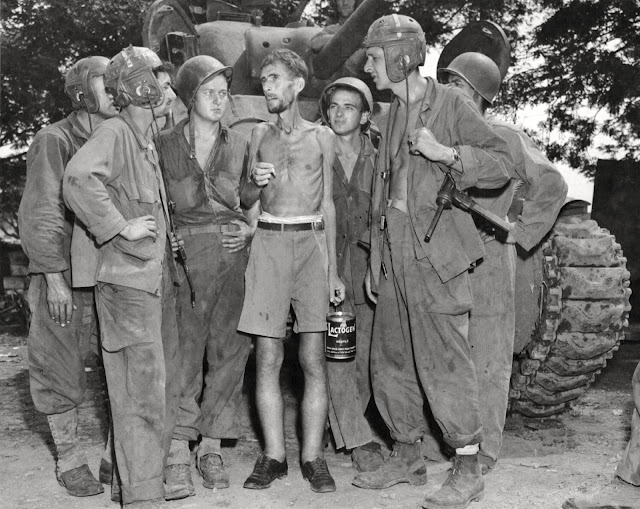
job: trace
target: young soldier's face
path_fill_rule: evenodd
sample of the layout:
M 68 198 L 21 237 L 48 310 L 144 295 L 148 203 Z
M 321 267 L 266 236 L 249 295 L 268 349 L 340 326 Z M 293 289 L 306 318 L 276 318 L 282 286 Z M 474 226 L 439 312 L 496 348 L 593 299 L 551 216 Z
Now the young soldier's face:
M 332 93 L 327 112 L 327 114 L 331 128 L 338 135 L 347 135 L 356 132 L 360 132 L 360 126 L 368 121 L 368 112 L 363 111 L 362 99 L 359 93 L 351 90 L 337 89 Z
M 468 82 L 459 76 L 453 74 L 449 74 L 448 83 L 452 85 L 462 91 L 466 95 L 473 100 L 474 100 L 475 91 Z
M 300 78 L 294 78 L 290 76 L 285 66 L 278 62 L 264 67 L 261 72 L 261 82 L 269 113 L 280 113 L 288 109 L 295 100 L 298 94 L 302 89 L 299 85 L 298 80 L 305 81 Z
M 383 48 L 379 47 L 371 47 L 366 49 L 366 55 L 367 59 L 363 70 L 370 75 L 376 86 L 377 90 L 386 90 L 390 88 L 392 83 L 388 78 L 387 74 Z
M 107 94 L 105 89 L 103 76 L 95 76 L 91 78 L 92 82 L 92 87 L 95 92 L 99 107 L 98 111 L 95 115 L 103 119 L 114 117 L 119 113 L 119 108 L 115 105 L 112 94 Z
M 214 123 L 219 122 L 226 112 L 229 100 L 228 83 L 224 75 L 220 74 L 200 86 L 196 94 L 193 107 L 193 111 L 195 115 L 206 121 Z
M 171 82 L 170 75 L 165 72 L 159 72 L 156 77 L 162 91 L 164 95 L 163 100 L 160 104 L 154 107 L 154 114 L 158 117 L 166 116 L 170 113 L 172 104 L 176 96 L 171 87 Z

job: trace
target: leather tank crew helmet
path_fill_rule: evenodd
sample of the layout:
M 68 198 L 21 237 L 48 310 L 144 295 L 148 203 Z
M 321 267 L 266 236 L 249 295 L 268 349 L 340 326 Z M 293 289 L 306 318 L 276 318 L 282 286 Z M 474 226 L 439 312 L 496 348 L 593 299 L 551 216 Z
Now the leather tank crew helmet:
M 500 71 L 496 63 L 489 57 L 481 53 L 473 52 L 467 52 L 459 55 L 451 61 L 448 67 L 437 69 L 438 81 L 447 83 L 449 74 L 458 76 L 464 80 L 492 106 L 502 81 Z
M 351 77 L 345 77 L 336 80 L 325 87 L 321 94 L 319 101 L 319 108 L 323 122 L 328 125 L 329 123 L 328 113 L 329 103 L 332 93 L 337 89 L 345 89 L 355 91 L 361 95 L 364 111 L 373 112 L 373 98 L 370 89 L 364 82 L 359 79 Z M 370 127 L 370 120 L 361 126 L 361 131 L 364 132 Z
M 158 106 L 164 100 L 164 93 L 153 71 L 164 70 L 163 64 L 159 57 L 151 49 L 144 47 L 136 47 L 129 45 L 110 60 L 105 76 L 105 88 L 113 95 L 115 103 L 121 107 L 126 107 L 130 104 L 140 107 L 147 108 Z
M 382 17 L 373 22 L 370 27 L 363 43 L 363 48 L 378 47 L 383 48 L 387 75 L 390 81 L 397 83 L 402 81 L 418 67 L 423 65 L 426 57 L 426 42 L 423 30 L 416 20 L 408 16 L 397 14 L 390 14 Z
M 175 86 L 178 95 L 187 109 L 191 110 L 198 90 L 201 85 L 220 74 L 224 75 L 230 88 L 233 71 L 231 67 L 226 66 L 216 59 L 210 56 L 204 55 L 198 55 L 187 60 L 180 68 L 177 74 L 175 82 Z
M 108 58 L 101 56 L 91 56 L 79 60 L 73 64 L 66 74 L 65 81 L 64 92 L 71 99 L 72 107 L 76 110 L 86 109 L 91 115 L 97 113 L 100 107 L 99 100 L 93 80 L 94 77 L 104 76 L 109 62 Z

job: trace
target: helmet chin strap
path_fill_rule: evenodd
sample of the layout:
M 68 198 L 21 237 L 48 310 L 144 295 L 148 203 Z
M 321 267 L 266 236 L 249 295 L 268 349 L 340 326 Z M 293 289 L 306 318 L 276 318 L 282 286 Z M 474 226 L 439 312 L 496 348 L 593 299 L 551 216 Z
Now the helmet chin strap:
M 408 71 L 408 65 L 405 58 L 401 58 L 401 63 L 404 75 L 404 79 L 406 88 L 406 107 L 405 122 L 402 136 L 401 136 L 399 145 L 389 167 L 392 168 L 396 161 L 402 148 L 403 141 L 406 135 L 407 135 L 409 118 L 409 94 Z
M 92 117 L 85 99 L 84 93 L 80 92 L 78 95 L 88 115 L 89 129 L 89 133 L 92 133 L 93 131 L 92 121 Z
M 190 159 L 196 159 L 195 135 L 195 124 L 193 120 L 193 108 L 189 112 L 189 133 L 190 155 Z

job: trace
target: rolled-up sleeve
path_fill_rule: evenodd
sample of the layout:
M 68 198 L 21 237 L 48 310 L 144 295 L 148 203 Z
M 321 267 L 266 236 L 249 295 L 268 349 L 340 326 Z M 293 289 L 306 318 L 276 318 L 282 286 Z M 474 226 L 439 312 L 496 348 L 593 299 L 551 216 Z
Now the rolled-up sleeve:
M 545 155 L 525 133 L 518 131 L 519 140 L 523 158 L 523 165 L 529 189 L 523 204 L 523 208 L 511 233 L 519 244 L 525 249 L 529 250 L 536 246 L 553 226 L 566 197 L 568 191 L 568 187 L 562 176 Z
M 100 136 L 94 136 L 76 153 L 67 166 L 65 173 L 63 185 L 64 197 L 67 203 L 79 219 L 94 236 L 99 244 L 107 242 L 127 226 L 127 222 L 111 200 L 107 188 L 108 184 L 117 178 L 122 164 L 122 157 L 118 139 L 115 132 L 110 129 L 106 128 L 101 131 Z
M 62 181 L 65 165 L 69 159 L 70 148 L 64 140 L 55 134 L 40 132 L 34 139 L 27 153 L 27 179 L 19 210 L 19 227 L 22 246 L 30 261 L 29 271 L 33 273 L 50 273 L 61 272 L 69 268 L 69 240 L 71 233 L 71 225 L 66 219 L 66 211 L 62 195 Z
M 471 102 L 460 94 L 456 94 L 453 104 L 454 108 L 451 114 L 455 114 L 453 139 L 458 141 L 454 146 L 460 154 L 460 161 L 452 169 L 452 174 L 460 189 L 466 189 L 471 187 L 486 188 L 501 188 L 509 179 L 509 169 L 513 164 L 508 145 L 505 140 L 496 133 L 479 113 Z

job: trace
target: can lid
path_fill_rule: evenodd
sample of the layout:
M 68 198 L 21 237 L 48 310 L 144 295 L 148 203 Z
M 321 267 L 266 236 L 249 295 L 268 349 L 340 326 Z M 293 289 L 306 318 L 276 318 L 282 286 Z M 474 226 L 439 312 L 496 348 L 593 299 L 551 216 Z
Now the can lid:
M 326 318 L 328 320 L 337 321 L 341 321 L 353 319 L 355 318 L 355 314 L 351 312 L 339 311 L 334 311 L 336 312 L 331 312 L 327 313 Z

